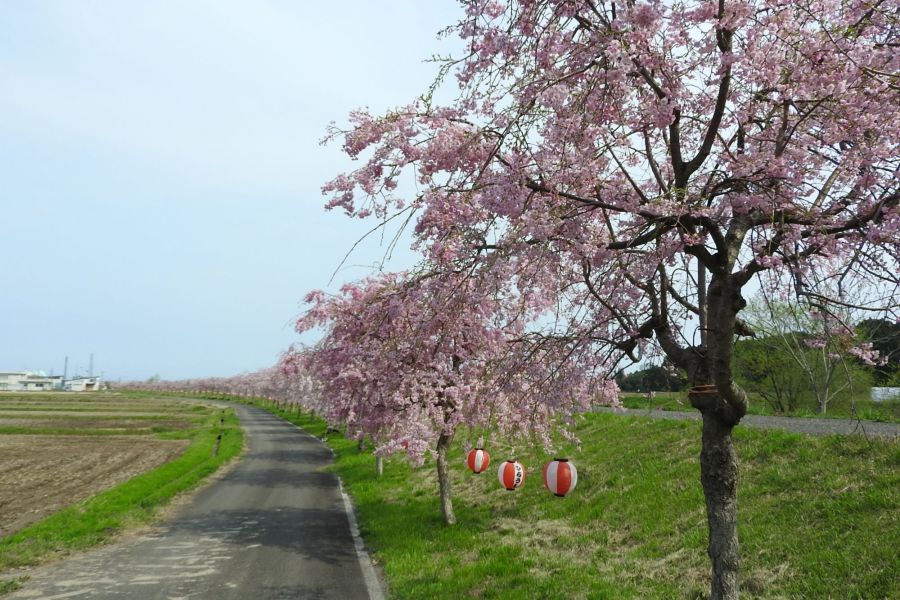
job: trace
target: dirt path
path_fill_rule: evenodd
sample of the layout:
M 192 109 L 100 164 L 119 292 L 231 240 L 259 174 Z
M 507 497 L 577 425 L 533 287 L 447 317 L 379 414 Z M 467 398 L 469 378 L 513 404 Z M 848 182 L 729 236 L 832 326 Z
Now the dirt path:
M 754 415 L 747 415 L 741 421 L 741 425 L 761 429 L 776 429 L 811 435 L 864 435 L 869 437 L 890 438 L 900 438 L 900 424 L 846 419 L 824 419 Z M 598 406 L 594 411 L 671 420 L 700 420 L 700 414 L 697 410 L 688 412 L 638 409 L 612 409 Z

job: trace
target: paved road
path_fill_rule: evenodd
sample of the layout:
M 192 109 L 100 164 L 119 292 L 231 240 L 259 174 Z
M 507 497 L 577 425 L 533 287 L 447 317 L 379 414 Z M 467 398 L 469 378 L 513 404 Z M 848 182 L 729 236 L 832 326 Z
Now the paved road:
M 835 434 L 844 435 L 857 434 L 871 437 L 892 438 L 900 437 L 900 424 L 846 419 L 825 419 L 752 415 L 747 415 L 739 422 L 743 426 L 766 429 L 777 429 L 813 435 L 830 435 Z M 612 409 L 598 406 L 594 411 L 641 416 L 671 420 L 700 420 L 700 414 L 697 410 L 688 412 L 639 409 Z
M 237 600 L 313 598 L 349 600 L 381 597 L 368 557 L 358 555 L 338 477 L 321 469 L 332 461 L 331 451 L 315 438 L 260 409 L 236 405 L 250 448 L 235 469 L 203 491 L 166 523 L 144 536 L 119 544 L 109 546 L 36 570 L 25 586 L 9 598 L 69 599 L 196 599 Z

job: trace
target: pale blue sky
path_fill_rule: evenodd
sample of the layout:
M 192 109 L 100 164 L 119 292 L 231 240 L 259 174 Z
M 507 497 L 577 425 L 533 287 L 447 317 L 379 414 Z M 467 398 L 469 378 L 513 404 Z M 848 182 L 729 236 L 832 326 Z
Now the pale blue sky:
M 229 375 L 270 365 L 296 337 L 289 325 L 310 288 L 333 288 L 367 273 L 385 252 L 374 242 L 361 247 L 329 287 L 329 278 L 353 243 L 372 223 L 353 222 L 339 213 L 324 213 L 320 185 L 353 164 L 336 147 L 321 147 L 318 142 L 330 121 L 344 122 L 349 110 L 366 105 L 377 111 L 413 100 L 431 81 L 435 66 L 422 61 L 437 52 L 455 51 L 455 42 L 436 39 L 436 32 L 458 18 L 459 7 L 451 0 L 6 0 L 0 4 L 0 370 L 43 369 L 61 372 L 66 354 L 70 371 L 86 372 L 90 352 L 95 354 L 95 371 L 113 379 Z M 400 269 L 414 260 L 404 251 L 391 266 Z

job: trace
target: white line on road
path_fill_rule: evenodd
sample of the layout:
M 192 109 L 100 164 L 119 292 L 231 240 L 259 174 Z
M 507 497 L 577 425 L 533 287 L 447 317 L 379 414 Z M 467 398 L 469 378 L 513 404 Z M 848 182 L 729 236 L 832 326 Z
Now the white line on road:
M 338 478 L 340 489 L 350 526 L 351 534 L 353 538 L 360 565 L 369 594 L 370 600 L 385 600 L 381 587 L 370 558 L 361 539 L 354 511 L 349 497 L 344 491 L 342 479 Z

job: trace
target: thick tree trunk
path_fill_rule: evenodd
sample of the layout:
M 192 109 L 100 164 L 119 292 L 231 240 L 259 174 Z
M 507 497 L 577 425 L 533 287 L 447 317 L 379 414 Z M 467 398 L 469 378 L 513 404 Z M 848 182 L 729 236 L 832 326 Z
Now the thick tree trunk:
M 376 455 L 375 460 L 376 475 L 380 477 L 383 475 L 384 468 L 383 465 L 384 463 L 382 455 Z
M 442 434 L 438 437 L 437 448 L 437 467 L 440 492 L 440 498 L 442 514 L 445 522 L 449 525 L 456 524 L 456 519 L 453 510 L 451 494 L 451 487 L 448 458 L 448 453 L 452 439 L 452 435 Z
M 738 598 L 739 588 L 739 546 L 737 534 L 737 501 L 738 465 L 732 441 L 732 425 L 722 422 L 712 411 L 703 411 L 702 447 L 700 459 L 701 465 L 701 481 L 706 502 L 709 534 L 708 553 L 712 563 L 711 586 L 711 600 L 734 600 Z

